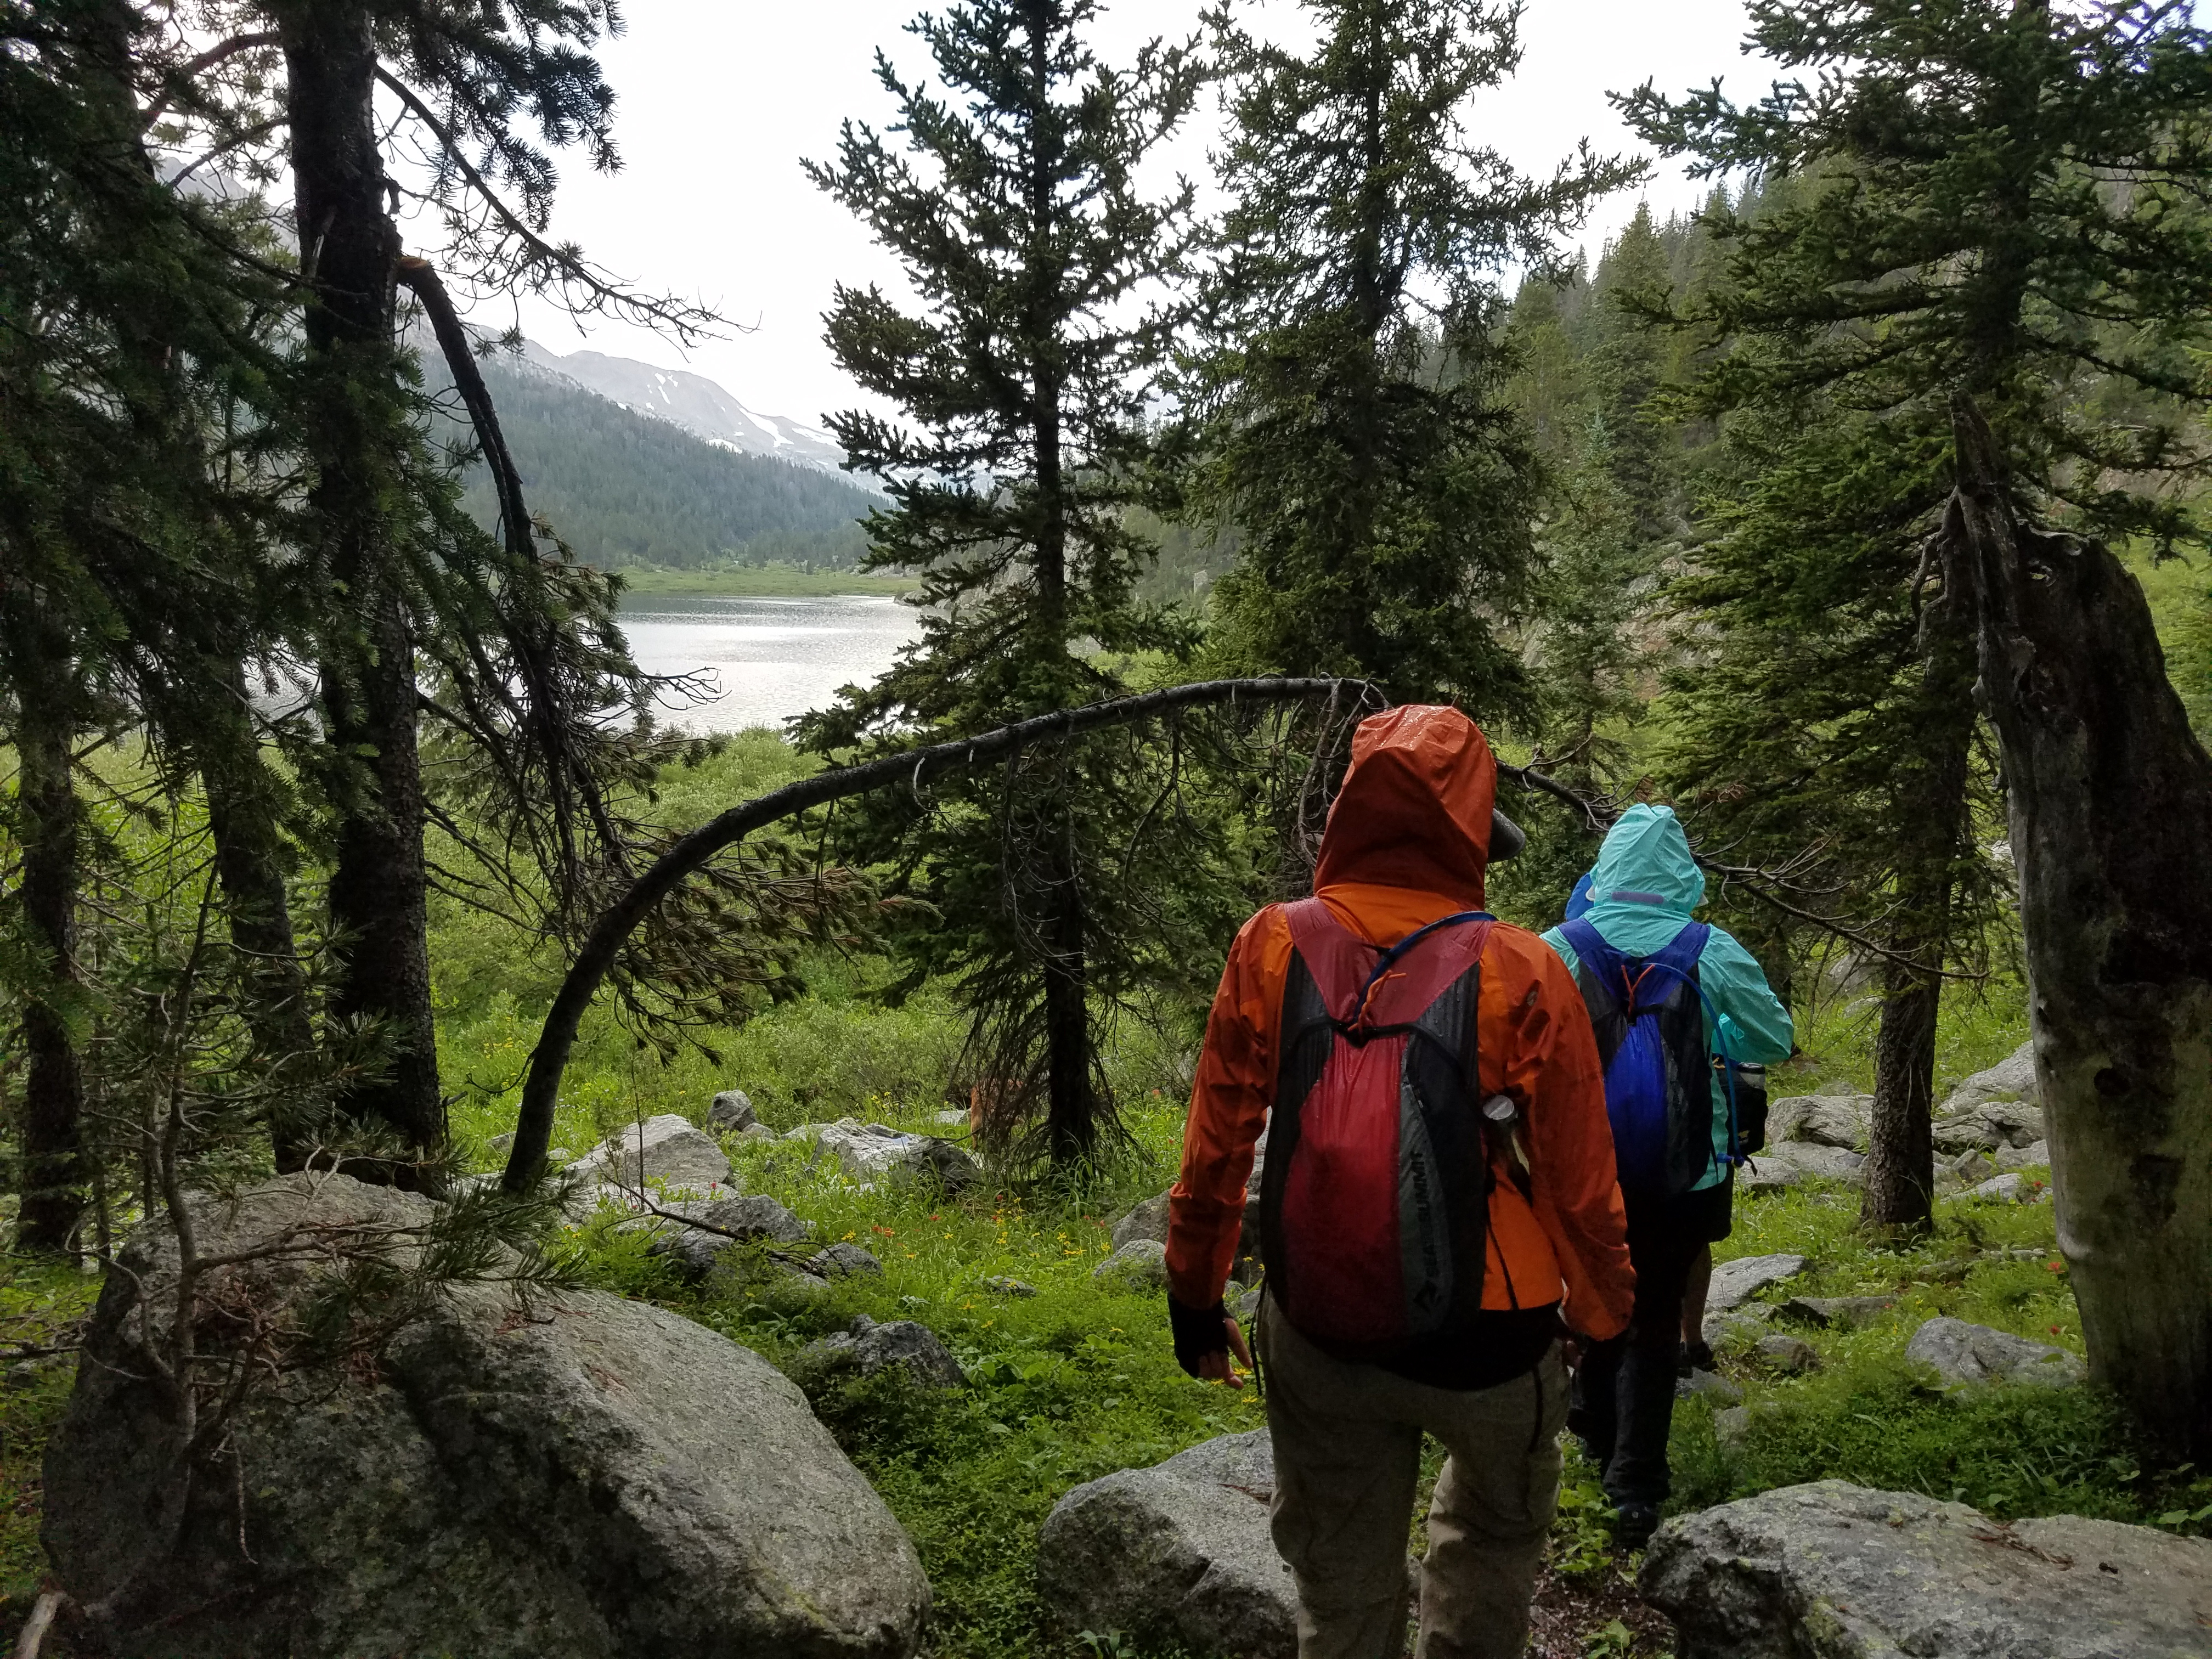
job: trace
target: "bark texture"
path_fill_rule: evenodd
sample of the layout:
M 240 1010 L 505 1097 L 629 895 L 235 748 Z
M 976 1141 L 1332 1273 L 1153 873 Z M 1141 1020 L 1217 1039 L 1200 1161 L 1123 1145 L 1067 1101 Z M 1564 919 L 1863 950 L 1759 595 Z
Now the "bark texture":
M 289 857 L 283 827 L 279 786 L 263 761 L 251 720 L 243 668 L 235 660 L 197 726 L 193 750 L 201 774 L 230 938 L 243 963 L 248 995 L 246 1013 L 258 1052 L 277 1072 L 305 1066 L 316 1046 L 306 973 L 298 953 L 285 884 Z M 283 1119 L 270 1124 L 279 1171 L 290 1172 L 306 1167 L 319 1126 L 300 1119 Z
M 1951 952 L 1959 897 L 1958 865 L 1976 854 L 1968 805 L 1968 775 L 1976 714 L 1972 696 L 1976 668 L 1972 586 L 1947 578 L 1923 605 L 1918 636 L 1923 674 L 1910 733 L 1899 737 L 1915 748 L 1894 791 L 1896 921 L 1891 930 L 1891 946 L 1911 965 L 1892 959 L 1886 968 L 1885 997 L 1877 1037 L 1869 1159 L 1866 1169 L 1861 1220 L 1871 1227 L 1923 1229 L 1932 1222 L 1933 1174 L 1932 1118 L 1936 1036 L 1945 961 Z
M 306 321 L 313 406 L 307 441 L 318 476 L 309 497 L 329 580 L 347 598 L 349 627 L 331 638 L 320 669 L 321 697 L 333 765 L 327 786 L 340 811 L 329 899 L 337 971 L 330 1014 L 373 1019 L 390 1042 L 391 1064 L 378 1076 L 347 1088 L 338 1103 L 345 1116 L 387 1127 L 416 1152 L 433 1152 L 446 1139 L 429 994 L 422 831 L 424 805 L 416 738 L 418 701 L 392 505 L 403 486 L 398 465 L 405 438 L 394 343 L 399 240 L 390 217 L 374 100 L 377 58 L 369 10 L 343 0 L 298 0 L 276 11 L 289 73 L 287 100 L 302 257 L 314 285 Z M 392 1172 L 404 1183 L 413 1177 L 404 1165 Z
M 19 766 L 18 800 L 23 863 L 17 896 L 28 946 L 39 958 L 37 982 L 22 1000 L 21 1026 L 26 1066 L 16 1119 L 22 1166 L 18 1249 L 56 1252 L 67 1249 L 88 1202 L 82 1140 L 84 1084 L 69 1017 L 76 985 L 76 929 L 83 824 L 72 780 L 74 678 L 61 632 L 44 621 L 32 599 L 11 642 L 19 717 L 15 738 Z
M 2168 681 L 2149 610 L 2137 582 L 2104 546 L 2045 532 L 2022 521 L 1979 414 L 1963 404 L 1957 412 L 1960 475 L 1948 539 L 1949 558 L 1978 592 L 1982 689 L 2002 744 L 2012 848 L 2019 870 L 2038 1073 L 2051 1140 L 2060 1247 L 2069 1265 L 2093 1376 L 2120 1394 L 2162 1444 L 2185 1455 L 2212 1455 L 2212 769 Z

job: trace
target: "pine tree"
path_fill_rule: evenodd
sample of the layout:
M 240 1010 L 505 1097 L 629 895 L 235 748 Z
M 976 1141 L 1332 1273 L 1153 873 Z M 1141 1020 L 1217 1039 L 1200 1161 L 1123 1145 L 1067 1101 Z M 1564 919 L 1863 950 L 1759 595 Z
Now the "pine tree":
M 1568 315 L 1555 289 L 1532 277 L 1516 297 L 1506 342 L 1517 363 L 1507 396 L 1529 420 L 1547 477 L 1536 543 L 1541 558 L 1524 652 L 1535 697 L 1525 726 L 1545 771 L 1588 799 L 1624 797 L 1642 785 L 1644 760 L 1636 738 L 1657 665 L 1661 571 L 1689 532 L 1678 438 L 1656 405 L 1671 370 L 1671 340 L 1651 325 L 1647 311 L 1668 297 L 1670 249 L 1642 205 L 1584 283 L 1577 272 Z M 1533 921 L 1554 921 L 1595 850 L 1591 823 L 1547 802 L 1527 816 L 1530 846 L 1498 876 L 1498 899 Z
M 1979 970 L 1996 912 L 1998 873 L 1979 849 L 1995 803 L 1992 770 L 1974 744 L 1971 619 L 1959 616 L 1926 566 L 1927 531 L 1948 489 L 1947 445 L 1927 429 L 1854 418 L 1808 398 L 1783 411 L 1750 411 L 1731 418 L 1723 467 L 1707 478 L 1705 539 L 1669 599 L 1684 623 L 1685 658 L 1669 675 L 1670 739 L 1658 762 L 1662 779 L 1694 812 L 1700 832 L 1743 865 L 1788 870 L 1821 909 L 1890 953 L 1878 963 L 1885 993 L 1876 1039 L 1874 1141 L 1862 1210 L 1870 1225 L 1924 1227 L 1932 1217 L 1931 1097 L 1942 978 L 1929 965 Z M 1794 940 L 1763 905 L 1737 906 L 1778 969 L 1786 972 Z
M 2212 1110 L 2201 1064 L 2160 1060 L 2162 1051 L 2201 1054 L 2210 959 L 2173 941 L 2212 933 L 2201 825 L 2156 843 L 2106 836 L 2078 779 L 2037 764 L 2016 743 L 2059 713 L 2078 746 L 2125 714 L 2146 721 L 2128 775 L 2212 782 L 2152 651 L 2141 594 L 2100 546 L 2077 564 L 2113 596 L 2107 642 L 2127 649 L 2055 704 L 2061 678 L 2023 700 L 2019 561 L 2044 542 L 2007 528 L 2046 514 L 2096 535 L 2140 535 L 2161 549 L 2202 535 L 2180 492 L 2142 486 L 2144 474 L 2185 477 L 2206 465 L 2197 434 L 2212 264 L 2203 205 L 2212 168 L 2203 112 L 2212 95 L 2212 41 L 2179 3 L 2057 9 L 2043 0 L 1755 0 L 1752 40 L 1774 59 L 1817 72 L 1741 109 L 1713 88 L 1672 103 L 1646 88 L 1620 101 L 1646 139 L 1710 172 L 1740 168 L 1793 178 L 1790 199 L 1716 225 L 1730 246 L 1729 278 L 1702 313 L 1737 343 L 1707 383 L 1716 407 L 1820 396 L 1855 416 L 1946 452 L 1937 468 L 1959 480 L 1936 539 L 1940 584 L 1923 607 L 1922 684 L 1942 704 L 1962 702 L 1976 663 L 2004 726 L 2014 842 L 2063 1224 L 2093 1366 L 2172 1443 L 2212 1445 L 2212 1285 L 2163 1268 L 2212 1253 L 2212 1170 L 2198 1155 Z M 1914 819 L 1960 823 L 1963 714 L 1893 734 L 1940 809 Z M 2100 383 L 2127 391 L 2136 418 L 2111 422 L 2083 392 Z M 1888 1006 L 1934 1005 L 1927 959 L 1915 983 L 1892 986 Z M 2157 938 L 2153 975 L 2124 960 L 2134 928 Z M 1956 840 L 1925 853 L 1931 882 L 1962 852 Z M 2081 951 L 2112 955 L 2103 975 L 2073 971 Z M 2155 1204 L 2129 1182 L 2165 1170 Z
M 1112 695 L 1123 688 L 1120 657 L 1181 645 L 1179 624 L 1137 604 L 1132 589 L 1155 551 L 1126 519 L 1145 485 L 1146 403 L 1174 337 L 1163 285 L 1179 274 L 1191 231 L 1188 185 L 1154 202 L 1139 192 L 1137 170 L 1192 106 L 1201 70 L 1188 46 L 1147 46 L 1126 72 L 1101 64 L 1085 38 L 1099 11 L 1091 0 L 985 0 L 911 25 L 929 50 L 942 90 L 906 82 L 879 54 L 877 76 L 898 106 L 897 142 L 860 123 L 846 124 L 836 163 L 809 166 L 815 181 L 853 210 L 899 259 L 920 305 L 907 310 L 878 290 L 838 288 L 827 336 L 847 373 L 903 411 L 903 423 L 853 411 L 830 422 L 853 465 L 884 479 L 892 504 L 871 518 L 869 567 L 918 570 L 927 611 L 921 639 L 880 680 L 802 724 L 802 741 L 825 754 L 933 741 Z M 1101 740 L 1024 757 L 1003 779 L 959 779 L 933 809 L 872 818 L 860 844 L 900 860 L 904 886 L 942 918 L 905 940 L 917 970 L 957 971 L 977 1022 L 970 1060 L 979 1084 L 1014 1113 L 1042 1097 L 1044 1150 L 1060 1165 L 1093 1157 L 1106 1111 L 1095 1012 L 1138 988 L 1146 929 L 1136 918 L 1144 882 L 1125 865 L 1154 784 L 1127 751 Z
M 116 0 L 46 0 L 9 14 L 0 78 L 1 312 L 9 319 L 0 370 L 0 674 L 19 770 L 9 827 L 21 852 L 22 879 L 5 898 L 9 944 L 0 961 L 19 1009 L 27 1069 L 20 1119 L 24 1169 L 21 1243 L 49 1250 L 66 1244 L 86 1204 L 84 1016 L 92 998 L 78 951 L 82 888 L 100 842 L 77 787 L 79 741 L 122 730 L 154 707 L 161 663 L 207 647 L 210 620 L 252 608 L 257 584 L 237 531 L 252 507 L 227 508 L 213 489 L 203 438 L 222 404 L 268 367 L 253 362 L 252 314 L 281 297 L 266 274 L 244 270 L 224 252 L 243 232 L 229 215 L 161 185 L 147 156 L 135 83 L 136 19 Z
M 457 276 L 482 286 L 542 292 L 576 309 L 617 313 L 690 335 L 713 320 L 699 308 L 630 294 L 545 234 L 556 175 L 546 149 L 580 148 L 602 169 L 619 164 L 611 136 L 613 97 L 590 50 L 620 19 L 607 4 L 525 0 L 457 9 L 386 7 L 356 0 L 258 0 L 235 9 L 242 51 L 276 41 L 306 295 L 294 408 L 306 472 L 301 551 L 318 591 L 330 595 L 311 641 L 325 740 L 304 761 L 334 820 L 328 916 L 336 963 L 330 1013 L 375 1023 L 387 1042 L 389 1066 L 349 1084 L 339 1103 L 347 1117 L 384 1127 L 416 1156 L 434 1156 L 445 1139 L 428 990 L 418 653 L 496 715 L 463 719 L 463 728 L 494 744 L 520 745 L 510 805 L 534 850 L 556 854 L 546 886 L 562 896 L 586 884 L 580 866 L 620 858 L 587 775 L 595 708 L 627 701 L 635 678 L 597 643 L 608 597 L 586 598 L 562 555 L 541 550 L 516 488 L 503 488 L 500 538 L 488 541 L 459 511 L 442 459 L 428 451 L 411 352 L 398 335 L 402 288 L 432 309 L 443 288 L 434 265 L 403 258 L 386 149 L 411 144 L 432 161 L 427 184 L 449 237 L 440 256 Z M 482 392 L 464 345 L 446 350 L 449 370 Z M 470 412 L 489 450 L 496 422 L 483 398 Z M 396 127 L 379 114 L 380 96 L 403 112 Z
M 1527 697 L 1522 672 L 1493 624 L 1528 602 L 1538 470 L 1527 433 L 1504 399 L 1499 271 L 1516 259 L 1553 271 L 1555 235 L 1578 222 L 1589 201 L 1636 176 L 1637 168 L 1582 151 L 1547 180 L 1530 180 L 1468 136 L 1474 104 L 1516 67 L 1518 7 L 1480 0 L 1311 0 L 1305 9 L 1319 40 L 1304 57 L 1260 43 L 1219 13 L 1212 20 L 1232 89 L 1233 136 L 1222 161 L 1226 256 L 1210 303 L 1211 345 L 1187 388 L 1197 412 L 1186 509 L 1241 530 L 1238 566 L 1216 589 L 1216 654 L 1237 671 L 1369 675 L 1402 699 L 1458 699 L 1491 710 Z

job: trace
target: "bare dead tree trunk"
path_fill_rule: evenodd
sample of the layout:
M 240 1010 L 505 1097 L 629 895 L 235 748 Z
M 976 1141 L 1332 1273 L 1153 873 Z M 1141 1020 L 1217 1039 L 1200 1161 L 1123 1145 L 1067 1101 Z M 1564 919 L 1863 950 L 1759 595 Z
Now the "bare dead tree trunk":
M 2093 1376 L 2118 1392 L 2159 1442 L 2183 1456 L 2212 1455 L 2212 769 L 2168 681 L 2149 610 L 2138 584 L 2105 546 L 2045 532 L 2024 522 L 1980 413 L 1962 400 L 1954 410 L 1960 474 L 1949 535 L 1950 556 L 1978 594 L 1981 686 L 2002 741 L 2013 853 L 2018 866 L 2038 1074 L 2051 1139 L 2060 1247 L 2069 1265 Z
M 1945 959 L 1950 950 L 1959 896 L 1958 866 L 1973 850 L 1967 779 L 1977 714 L 1972 695 L 1976 670 L 1971 586 L 1946 579 L 1923 607 L 1918 636 L 1922 665 L 1920 696 L 1898 744 L 1912 754 L 1895 793 L 1897 850 L 1895 955 L 1885 965 L 1885 994 L 1875 1049 L 1875 1078 L 1861 1221 L 1870 1227 L 1924 1229 L 1933 1222 L 1932 1112 L 1936 1039 Z
M 399 239 L 390 217 L 374 107 L 377 58 L 370 11 L 347 0 L 292 0 L 275 9 L 288 70 L 287 100 L 302 260 L 313 282 L 305 324 L 312 387 L 307 443 L 317 472 L 309 497 L 329 580 L 346 596 L 349 617 L 329 642 L 319 674 L 334 795 L 341 814 L 329 895 L 337 973 L 330 1013 L 374 1018 L 391 1044 L 392 1064 L 378 1077 L 347 1085 L 338 1103 L 344 1115 L 390 1127 L 416 1152 L 434 1152 L 445 1140 L 428 979 L 423 795 L 416 739 L 418 693 L 389 501 L 404 438 L 394 342 Z M 410 1185 L 414 1172 L 402 1165 L 388 1173 Z
M 22 1169 L 18 1248 L 57 1252 L 67 1249 L 88 1202 L 83 1137 L 84 1087 L 81 1063 L 69 1020 L 78 976 L 76 941 L 83 823 L 72 777 L 73 711 L 78 705 L 68 641 L 45 616 L 35 595 L 23 597 L 9 648 L 18 710 L 15 744 L 18 756 L 22 868 L 18 897 L 30 945 L 39 957 L 34 984 L 23 998 L 21 1025 L 26 1066 L 17 1116 Z

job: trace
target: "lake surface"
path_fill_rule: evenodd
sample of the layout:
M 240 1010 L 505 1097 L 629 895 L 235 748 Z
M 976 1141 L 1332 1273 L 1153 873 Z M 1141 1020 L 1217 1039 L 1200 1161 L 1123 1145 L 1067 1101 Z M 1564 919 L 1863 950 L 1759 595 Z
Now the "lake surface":
M 708 673 L 718 694 L 710 701 L 685 707 L 664 705 L 660 716 L 668 725 L 695 732 L 730 732 L 757 726 L 778 726 L 784 719 L 830 703 L 844 684 L 867 684 L 890 666 L 897 650 L 920 635 L 920 612 L 891 597 L 852 595 L 794 599 L 625 593 L 619 617 L 639 666 L 657 674 Z

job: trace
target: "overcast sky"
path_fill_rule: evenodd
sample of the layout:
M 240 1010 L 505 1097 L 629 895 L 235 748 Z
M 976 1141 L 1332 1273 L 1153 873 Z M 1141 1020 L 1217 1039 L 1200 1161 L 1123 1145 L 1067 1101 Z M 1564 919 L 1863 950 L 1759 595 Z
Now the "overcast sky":
M 687 353 L 646 331 L 596 323 L 587 338 L 550 307 L 524 302 L 519 319 L 526 332 L 564 354 L 580 346 L 710 375 L 754 410 L 810 421 L 855 399 L 822 341 L 820 319 L 836 282 L 890 281 L 892 266 L 854 220 L 801 174 L 799 158 L 831 159 L 839 124 L 847 115 L 883 124 L 890 107 L 870 69 L 878 44 L 918 68 L 916 46 L 901 31 L 919 0 L 785 0 L 785 3 L 732 3 L 731 0 L 640 0 L 629 7 L 629 31 L 604 49 L 603 64 L 620 100 L 617 134 L 626 167 L 608 178 L 568 157 L 554 228 L 602 264 L 643 286 L 700 297 L 750 329 Z M 1528 171 L 1547 170 L 1585 134 L 1603 151 L 1635 149 L 1605 97 L 1650 80 L 1676 93 L 1723 75 L 1738 96 L 1756 90 L 1766 77 L 1747 73 L 1741 0 L 1528 0 L 1520 76 L 1477 112 L 1477 134 Z M 1192 30 L 1199 0 L 1123 0 L 1109 9 L 1099 35 L 1102 56 L 1123 63 L 1139 40 Z M 1694 205 L 1705 191 L 1668 168 L 1644 193 L 1659 215 Z M 1635 196 L 1607 202 L 1586 233 L 1590 252 L 1632 214 Z M 1200 168 L 1217 114 L 1210 100 L 1178 161 Z M 1288 0 L 1273 0 L 1255 18 L 1263 33 L 1296 27 Z M 502 327 L 514 314 L 486 307 L 478 319 Z

